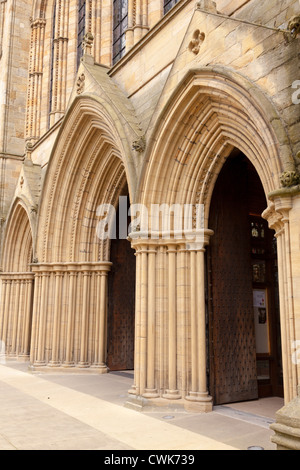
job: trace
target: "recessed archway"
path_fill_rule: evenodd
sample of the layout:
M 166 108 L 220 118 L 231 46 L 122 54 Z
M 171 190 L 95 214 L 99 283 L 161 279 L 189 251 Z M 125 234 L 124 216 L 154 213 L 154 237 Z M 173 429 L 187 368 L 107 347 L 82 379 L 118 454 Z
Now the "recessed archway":
M 266 198 L 258 175 L 250 161 L 240 151 L 234 151 L 227 160 L 219 175 L 214 189 L 210 207 L 209 226 L 214 232 L 207 250 L 208 280 L 209 344 L 210 388 L 215 404 L 219 404 L 251 400 L 268 396 L 282 396 L 282 364 L 280 346 L 280 328 L 278 290 L 278 275 L 276 241 L 274 232 L 269 229 L 267 223 L 261 216 L 266 206 Z
M 37 293 L 34 304 L 34 322 L 39 324 L 33 343 L 31 362 L 34 368 L 47 366 L 54 368 L 84 368 L 100 373 L 107 372 L 107 334 L 108 276 L 112 267 L 111 258 L 111 239 L 101 222 L 107 207 L 117 210 L 119 199 L 127 184 L 129 194 L 133 191 L 130 183 L 132 174 L 128 174 L 129 156 L 124 138 L 119 133 L 118 124 L 104 106 L 91 97 L 84 96 L 75 100 L 66 117 L 55 145 L 47 170 L 39 215 L 36 262 L 34 268 Z M 50 334 L 45 335 L 46 324 L 51 325 Z
M 0 334 L 1 340 L 5 346 L 5 354 L 11 357 L 15 357 L 29 359 L 30 348 L 32 319 L 33 275 L 31 267 L 33 252 L 33 238 L 32 229 L 25 202 L 17 198 L 11 209 L 6 226 L 4 240 L 2 250 L 2 263 L 3 271 L 1 275 L 2 286 L 1 291 Z
M 141 285 L 137 293 L 137 314 L 141 332 L 146 330 L 145 310 L 150 324 L 148 341 L 139 338 L 136 358 L 139 372 L 135 374 L 135 385 L 132 392 L 149 397 L 162 396 L 168 399 L 178 399 L 182 397 L 198 403 L 206 411 L 211 405 L 211 398 L 208 394 L 207 381 L 205 278 L 205 267 L 204 258 L 205 248 L 213 234 L 209 225 L 210 204 L 218 176 L 235 148 L 239 149 L 254 167 L 261 184 L 265 206 L 262 211 L 268 207 L 267 195 L 280 186 L 280 176 L 284 170 L 292 170 L 295 166 L 280 120 L 273 107 L 257 88 L 240 76 L 224 69 L 207 67 L 189 72 L 176 89 L 156 120 L 149 143 L 139 191 L 139 200 L 151 211 L 151 204 L 202 206 L 203 210 L 203 219 L 200 231 L 202 236 L 200 244 L 189 244 L 185 238 L 179 239 L 171 231 L 169 239 L 164 239 L 161 232 L 155 240 L 150 238 L 152 232 L 133 234 L 133 243 L 137 250 L 137 263 L 140 268 Z M 156 347 L 160 348 L 161 354 L 156 355 Z M 157 333 L 151 335 L 153 325 Z M 156 288 L 157 277 L 160 288 Z M 154 292 L 155 302 L 151 301 Z M 148 374 L 143 375 L 144 369 Z

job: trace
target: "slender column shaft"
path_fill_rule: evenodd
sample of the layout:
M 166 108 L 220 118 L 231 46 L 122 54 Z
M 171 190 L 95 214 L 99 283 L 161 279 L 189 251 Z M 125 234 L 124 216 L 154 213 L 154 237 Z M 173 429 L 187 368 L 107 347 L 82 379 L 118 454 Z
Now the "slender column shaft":
M 177 313 L 176 290 L 176 260 L 177 252 L 175 246 L 169 246 L 168 249 L 168 339 L 169 343 L 168 350 L 168 389 L 162 397 L 169 399 L 179 399 L 181 397 L 177 389 Z
M 291 365 L 289 349 L 288 344 L 288 339 L 289 335 L 287 329 L 287 318 L 286 312 L 287 312 L 285 299 L 286 299 L 285 285 L 284 260 L 284 235 L 282 230 L 277 236 L 278 269 L 279 292 L 280 304 L 280 314 L 281 336 L 282 357 L 283 365 L 283 374 L 284 378 L 283 382 L 285 403 L 291 402 L 291 398 L 289 385 L 287 385 L 291 382 L 287 379 Z
M 46 333 L 45 329 L 46 323 L 47 301 L 47 292 L 48 288 L 47 283 L 49 277 L 48 273 L 43 272 L 41 276 L 41 301 L 40 310 L 38 311 L 39 319 L 38 340 L 37 359 L 36 363 L 39 365 L 45 365 L 45 339 Z
M 198 322 L 197 328 L 198 344 L 198 365 L 199 369 L 198 374 L 198 391 L 202 394 L 207 394 L 206 364 L 206 321 L 205 314 L 206 310 L 205 299 L 205 263 L 204 250 L 202 250 L 197 252 L 197 300 Z
M 83 277 L 83 306 L 82 317 L 81 330 L 80 353 L 80 361 L 79 365 L 82 367 L 86 367 L 88 365 L 87 354 L 87 340 L 88 328 L 89 306 L 89 283 L 90 273 L 84 270 Z
M 9 282 L 5 279 L 2 279 L 1 284 L 2 282 L 1 289 L 1 302 L 0 321 L 0 340 L 4 341 L 3 334 L 3 329 L 5 314 L 5 300 L 7 293 L 6 294 L 7 288 L 7 282 Z
M 25 325 L 24 329 L 23 346 L 23 353 L 25 356 L 29 356 L 30 352 L 30 340 L 31 336 L 32 316 L 32 299 L 33 281 L 31 280 L 27 280 L 25 285 L 26 289 L 25 302 L 26 302 L 25 311 Z
M 197 345 L 197 312 L 196 291 L 197 287 L 196 278 L 196 255 L 195 251 L 190 252 L 191 274 L 191 362 L 191 392 L 197 392 L 198 379 L 197 372 Z
M 135 337 L 134 360 L 134 382 L 132 386 L 129 391 L 130 394 L 139 394 L 140 386 L 140 373 L 139 375 L 140 367 L 140 335 L 141 301 L 141 275 L 140 271 L 141 259 L 139 248 L 136 248 L 136 254 L 135 252 L 136 260 L 136 276 L 135 299 Z
M 75 306 L 75 298 L 76 276 L 77 275 L 76 271 L 69 271 L 69 281 L 68 304 L 67 324 L 66 345 L 66 356 L 64 364 L 63 363 L 64 367 L 70 367 L 74 366 L 73 349 L 74 334 L 73 330 L 74 326 Z
M 144 396 L 151 398 L 159 397 L 157 391 L 155 387 L 155 359 L 156 337 L 155 321 L 156 291 L 155 265 L 156 259 L 156 250 L 151 250 L 151 248 L 148 252 L 148 308 L 147 331 L 147 387 L 146 392 Z
M 41 276 L 41 273 L 37 272 L 34 279 L 34 297 L 33 304 L 32 327 L 32 331 L 30 351 L 30 361 L 33 366 L 37 357 L 38 338 L 39 326 L 39 319 L 38 315 L 40 302 Z
M 48 365 L 52 366 L 56 366 L 60 364 L 59 357 L 59 341 L 61 329 L 60 320 L 61 322 L 61 308 L 62 288 L 62 284 L 64 273 L 56 270 L 55 277 L 55 292 L 54 313 L 54 317 L 52 339 L 52 358 Z
M 148 257 L 146 249 L 142 247 L 141 256 L 141 310 L 140 333 L 140 394 L 144 394 L 146 386 L 147 368 L 147 316 L 148 294 Z
M 107 326 L 107 277 L 108 273 L 106 270 L 97 273 L 96 278 L 96 297 L 97 301 L 96 310 L 96 327 L 95 350 L 95 362 L 94 366 L 104 370 L 102 372 L 107 372 L 106 360 Z
M 197 402 L 197 406 L 206 411 L 212 410 L 212 399 L 208 394 L 207 389 L 206 366 L 206 314 L 205 291 L 205 252 L 204 245 L 200 246 L 196 245 L 190 248 L 190 253 L 191 293 L 191 384 L 189 393 L 185 398 L 189 401 Z M 207 243 L 211 234 L 208 230 L 205 238 Z
M 17 346 L 17 335 L 18 331 L 19 315 L 20 292 L 20 280 L 18 279 L 12 281 L 13 288 L 14 292 L 14 301 L 13 308 L 11 312 L 13 320 L 12 325 L 12 337 L 11 352 L 10 350 L 11 355 L 16 356 L 17 352 L 16 350 Z

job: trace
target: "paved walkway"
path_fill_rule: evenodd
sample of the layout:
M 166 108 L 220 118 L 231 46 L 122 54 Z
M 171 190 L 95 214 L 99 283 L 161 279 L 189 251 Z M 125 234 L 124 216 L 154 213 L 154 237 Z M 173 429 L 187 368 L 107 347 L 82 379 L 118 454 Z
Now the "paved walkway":
M 275 446 L 271 443 L 269 425 L 274 419 L 275 413 L 283 404 L 281 399 L 274 398 L 228 406 L 215 407 L 213 413 L 201 414 L 188 412 L 180 408 L 180 404 L 175 404 L 168 408 L 160 407 L 156 409 L 147 408 L 137 411 L 124 406 L 129 397 L 127 391 L 132 383 L 132 373 L 128 372 L 102 375 L 65 374 L 59 375 L 30 373 L 27 364 L 9 361 L 0 365 L 0 391 L 1 397 L 0 420 L 0 450 L 129 450 L 245 450 L 251 446 L 260 446 L 267 450 L 275 450 Z

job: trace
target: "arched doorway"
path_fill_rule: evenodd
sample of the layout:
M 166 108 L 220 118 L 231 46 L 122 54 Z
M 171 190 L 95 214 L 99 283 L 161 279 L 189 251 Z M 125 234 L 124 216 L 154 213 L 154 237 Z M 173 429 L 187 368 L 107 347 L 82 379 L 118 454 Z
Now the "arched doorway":
M 1 272 L 0 305 L 0 340 L 7 356 L 25 360 L 29 360 L 32 324 L 32 306 L 34 286 L 34 281 L 31 267 L 33 252 L 33 240 L 32 225 L 28 213 L 26 205 L 22 200 L 17 199 L 13 205 L 6 225 L 2 253 L 2 263 L 3 271 Z
M 120 238 L 119 223 L 120 219 L 119 215 L 120 205 L 116 215 L 116 238 L 111 240 L 110 253 L 110 258 L 112 265 L 108 278 L 108 331 L 107 354 L 107 365 L 109 369 L 113 371 L 128 370 L 133 370 L 134 366 L 134 336 L 135 314 L 135 258 L 134 251 L 131 247 L 130 242 L 125 238 Z M 127 199 L 127 208 L 129 208 L 129 196 Z M 127 228 L 130 222 L 127 218 Z
M 215 404 L 219 404 L 256 399 L 261 397 L 282 395 L 282 382 L 277 270 L 276 238 L 261 215 L 267 204 L 262 185 L 254 166 L 241 152 L 234 150 L 228 159 L 219 175 L 213 193 L 210 211 L 209 226 L 214 232 L 208 252 L 209 331 L 209 353 L 210 387 Z

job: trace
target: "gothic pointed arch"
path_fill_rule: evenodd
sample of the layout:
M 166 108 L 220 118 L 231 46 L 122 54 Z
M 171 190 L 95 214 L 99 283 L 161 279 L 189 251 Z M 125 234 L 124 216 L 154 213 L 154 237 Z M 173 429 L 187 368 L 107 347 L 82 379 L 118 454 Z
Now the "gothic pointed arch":
M 40 327 L 35 329 L 32 342 L 31 361 L 34 368 L 47 367 L 63 367 L 92 368 L 100 373 L 107 371 L 106 361 L 108 288 L 107 280 L 112 264 L 110 258 L 110 235 L 106 233 L 106 226 L 102 226 L 102 232 L 98 227 L 102 216 L 112 216 L 116 213 L 120 196 L 127 196 L 127 188 L 130 196 L 134 193 L 133 172 L 130 160 L 129 145 L 123 133 L 120 121 L 115 111 L 103 100 L 85 94 L 74 99 L 64 120 L 53 149 L 45 176 L 38 217 L 37 240 L 37 259 L 33 268 L 35 275 L 35 293 L 33 312 L 33 322 Z M 46 334 L 46 329 L 51 325 L 50 331 Z
M 6 224 L 2 254 L 1 293 L 0 316 L 0 337 L 5 354 L 11 357 L 23 357 L 28 358 L 30 353 L 30 347 L 32 316 L 33 276 L 31 267 L 33 252 L 33 239 L 32 226 L 26 204 L 22 199 L 17 198 L 13 204 Z
M 190 70 L 171 94 L 173 83 L 172 77 L 167 82 L 149 128 L 148 143 L 139 191 L 139 200 L 148 210 L 148 224 L 144 232 L 131 233 L 132 242 L 137 251 L 137 266 L 140 266 L 141 285 L 137 292 L 137 310 L 136 315 L 141 323 L 140 331 L 147 326 L 142 299 L 148 299 L 149 309 L 147 319 L 153 327 L 152 331 L 161 328 L 161 322 L 168 333 L 168 341 L 161 339 L 161 347 L 165 353 L 166 377 L 162 379 L 155 372 L 159 366 L 153 351 L 149 355 L 137 354 L 136 363 L 138 368 L 149 367 L 150 372 L 146 379 L 136 374 L 133 393 L 149 397 L 157 396 L 160 390 L 165 390 L 163 397 L 170 399 L 186 398 L 187 402 L 194 401 L 204 410 L 210 409 L 212 401 L 207 384 L 206 317 L 207 305 L 206 291 L 205 252 L 213 233 L 209 226 L 209 214 L 212 195 L 218 176 L 226 161 L 235 149 L 246 156 L 256 170 L 266 197 L 280 186 L 282 172 L 295 172 L 295 165 L 286 132 L 274 107 L 264 94 L 245 78 L 223 67 L 216 66 Z M 185 233 L 168 230 L 168 236 L 164 236 L 162 223 L 152 238 L 152 206 L 167 206 L 170 210 L 178 205 L 183 216 L 184 205 L 202 205 L 204 212 L 199 232 L 200 238 L 185 238 Z M 167 286 L 165 291 L 155 289 L 156 277 Z M 284 276 L 283 254 L 279 252 L 280 276 Z M 150 345 L 158 338 L 150 334 Z M 193 212 L 192 222 L 194 227 L 195 216 Z M 286 300 L 282 295 L 282 306 Z M 151 303 L 155 295 L 156 302 Z M 288 368 L 283 374 L 288 375 Z M 181 228 L 185 225 L 182 219 Z
M 47 170 L 44 183 L 39 216 L 37 254 L 39 262 L 57 261 L 55 262 L 94 261 L 106 260 L 109 258 L 106 243 L 101 244 L 97 238 L 96 230 L 97 226 L 97 207 L 102 204 L 110 204 L 117 208 L 118 198 L 128 183 L 130 197 L 134 191 L 134 177 L 128 143 L 123 135 L 119 132 L 122 128 L 115 113 L 110 114 L 110 110 L 98 102 L 94 97 L 85 96 L 75 99 L 66 116 L 55 145 Z
M 30 265 L 32 263 L 33 251 L 33 231 L 27 206 L 25 201 L 20 198 L 17 198 L 12 206 L 6 223 L 3 246 L 2 253 L 2 268 L 4 272 L 13 272 L 17 273 L 28 272 L 31 270 Z
M 40 18 L 44 18 L 46 13 L 47 4 L 49 3 L 49 0 L 35 0 L 33 1 L 32 10 L 32 15 L 33 19 Z
M 267 195 L 280 186 L 280 177 L 283 171 L 294 171 L 295 167 L 286 132 L 273 105 L 259 89 L 240 75 L 222 67 L 205 67 L 206 68 L 192 70 L 184 77 L 163 108 L 153 130 L 149 143 L 147 163 L 144 167 L 141 189 L 146 201 L 151 202 L 163 201 L 169 203 L 202 203 L 208 208 L 212 190 L 218 174 L 228 156 L 234 148 L 238 148 L 251 160 L 259 175 Z

